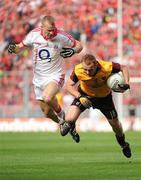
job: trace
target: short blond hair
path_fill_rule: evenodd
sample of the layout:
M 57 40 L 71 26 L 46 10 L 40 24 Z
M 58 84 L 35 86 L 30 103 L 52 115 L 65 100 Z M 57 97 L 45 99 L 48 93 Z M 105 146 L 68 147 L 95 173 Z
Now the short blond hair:
M 44 22 L 49 22 L 49 24 L 54 25 L 55 24 L 55 20 L 53 16 L 51 16 L 47 15 L 49 16 L 44 16 L 41 21 L 42 24 L 46 23 Z

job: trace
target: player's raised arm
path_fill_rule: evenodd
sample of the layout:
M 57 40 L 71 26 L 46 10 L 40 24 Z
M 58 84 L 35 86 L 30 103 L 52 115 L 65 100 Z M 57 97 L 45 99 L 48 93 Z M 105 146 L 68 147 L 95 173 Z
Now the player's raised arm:
M 129 84 L 129 72 L 127 66 L 123 65 L 121 65 L 121 70 L 123 73 L 123 74 L 125 81 L 126 84 Z
M 127 66 L 119 64 L 120 63 L 113 63 L 113 68 L 112 73 L 116 73 L 120 71 L 122 71 L 124 79 L 124 84 L 118 84 L 118 88 L 120 88 L 120 91 L 119 90 L 114 92 L 120 92 L 122 93 L 128 89 L 130 89 L 129 78 L 129 72 Z
M 129 78 L 129 73 L 128 69 L 125 65 L 121 65 L 121 71 L 123 72 L 124 80 L 125 78 L 125 83 L 124 84 L 120 84 L 118 85 L 121 90 L 121 92 L 123 92 L 129 89 L 130 89 Z
M 81 52 L 83 48 L 82 44 L 78 41 L 76 41 L 76 44 L 74 48 L 75 52 L 76 53 L 80 53 Z

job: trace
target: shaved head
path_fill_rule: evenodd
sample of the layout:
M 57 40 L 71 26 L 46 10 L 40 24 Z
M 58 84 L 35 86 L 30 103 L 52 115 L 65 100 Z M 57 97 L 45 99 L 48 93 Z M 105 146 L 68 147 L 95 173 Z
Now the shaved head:
M 42 25 L 44 25 L 46 23 L 50 24 L 54 26 L 55 25 L 55 21 L 54 17 L 50 16 L 44 16 L 41 21 Z
M 44 16 L 41 21 L 42 35 L 43 33 L 44 38 L 52 39 L 52 38 L 56 36 L 57 32 L 57 29 L 55 25 L 55 21 L 53 17 L 51 16 Z

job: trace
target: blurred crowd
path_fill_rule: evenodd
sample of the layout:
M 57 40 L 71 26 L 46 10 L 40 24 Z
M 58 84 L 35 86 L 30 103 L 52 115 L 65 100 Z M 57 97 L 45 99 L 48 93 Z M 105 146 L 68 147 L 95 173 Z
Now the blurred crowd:
M 23 88 L 24 84 L 21 76 L 14 75 L 14 71 L 25 71 L 27 68 L 30 72 L 32 68 L 31 56 L 31 52 L 25 49 L 20 55 L 9 55 L 7 52 L 7 47 L 10 42 L 20 42 L 29 31 L 40 25 L 40 19 L 45 15 L 53 15 L 55 18 L 57 27 L 63 29 L 71 34 L 78 40 L 83 43 L 85 52 L 86 51 L 90 50 L 97 56 L 95 57 L 110 61 L 118 61 L 117 41 L 118 27 L 117 17 L 118 7 L 118 0 L 50 0 L 4 0 L 0 2 L 0 72 L 0 92 L 2 96 L 0 98 L 0 104 L 12 104 L 22 101 Z M 141 0 L 124 0 L 122 5 L 123 9 L 122 13 L 123 29 L 122 28 L 123 36 L 123 55 L 122 64 L 128 65 L 131 77 L 141 77 L 140 45 L 141 43 Z M 77 55 L 68 60 L 65 67 L 68 74 L 73 67 L 79 60 L 79 55 Z M 12 100 L 9 96 L 9 91 L 12 91 Z M 138 88 L 136 88 L 137 92 L 136 95 L 140 94 Z M 34 99 L 32 92 L 31 94 L 31 99 Z M 8 70 L 8 75 L 5 74 Z

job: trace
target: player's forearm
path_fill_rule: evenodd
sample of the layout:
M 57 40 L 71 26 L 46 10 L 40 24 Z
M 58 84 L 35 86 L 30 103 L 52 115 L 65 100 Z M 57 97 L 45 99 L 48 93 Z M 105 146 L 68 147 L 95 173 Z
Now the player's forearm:
M 121 72 L 122 70 L 125 81 L 126 84 L 129 84 L 129 72 L 127 67 L 123 65 L 121 67 Z
M 80 53 L 82 51 L 83 47 L 79 41 L 77 41 L 76 44 L 75 48 L 74 46 L 75 53 Z
M 8 51 L 11 55 L 13 53 L 17 54 L 18 53 L 23 49 L 24 45 L 21 43 L 17 44 L 13 43 L 10 43 L 8 46 Z
M 24 47 L 25 46 L 21 43 L 17 44 L 16 45 L 14 54 L 15 52 L 16 54 L 20 52 Z
M 76 89 L 74 86 L 68 85 L 67 84 L 67 88 L 66 88 L 69 93 L 73 96 L 77 98 L 81 95 L 80 94 Z
M 17 54 L 21 51 L 21 49 L 17 43 L 16 46 L 14 50 L 14 53 Z

